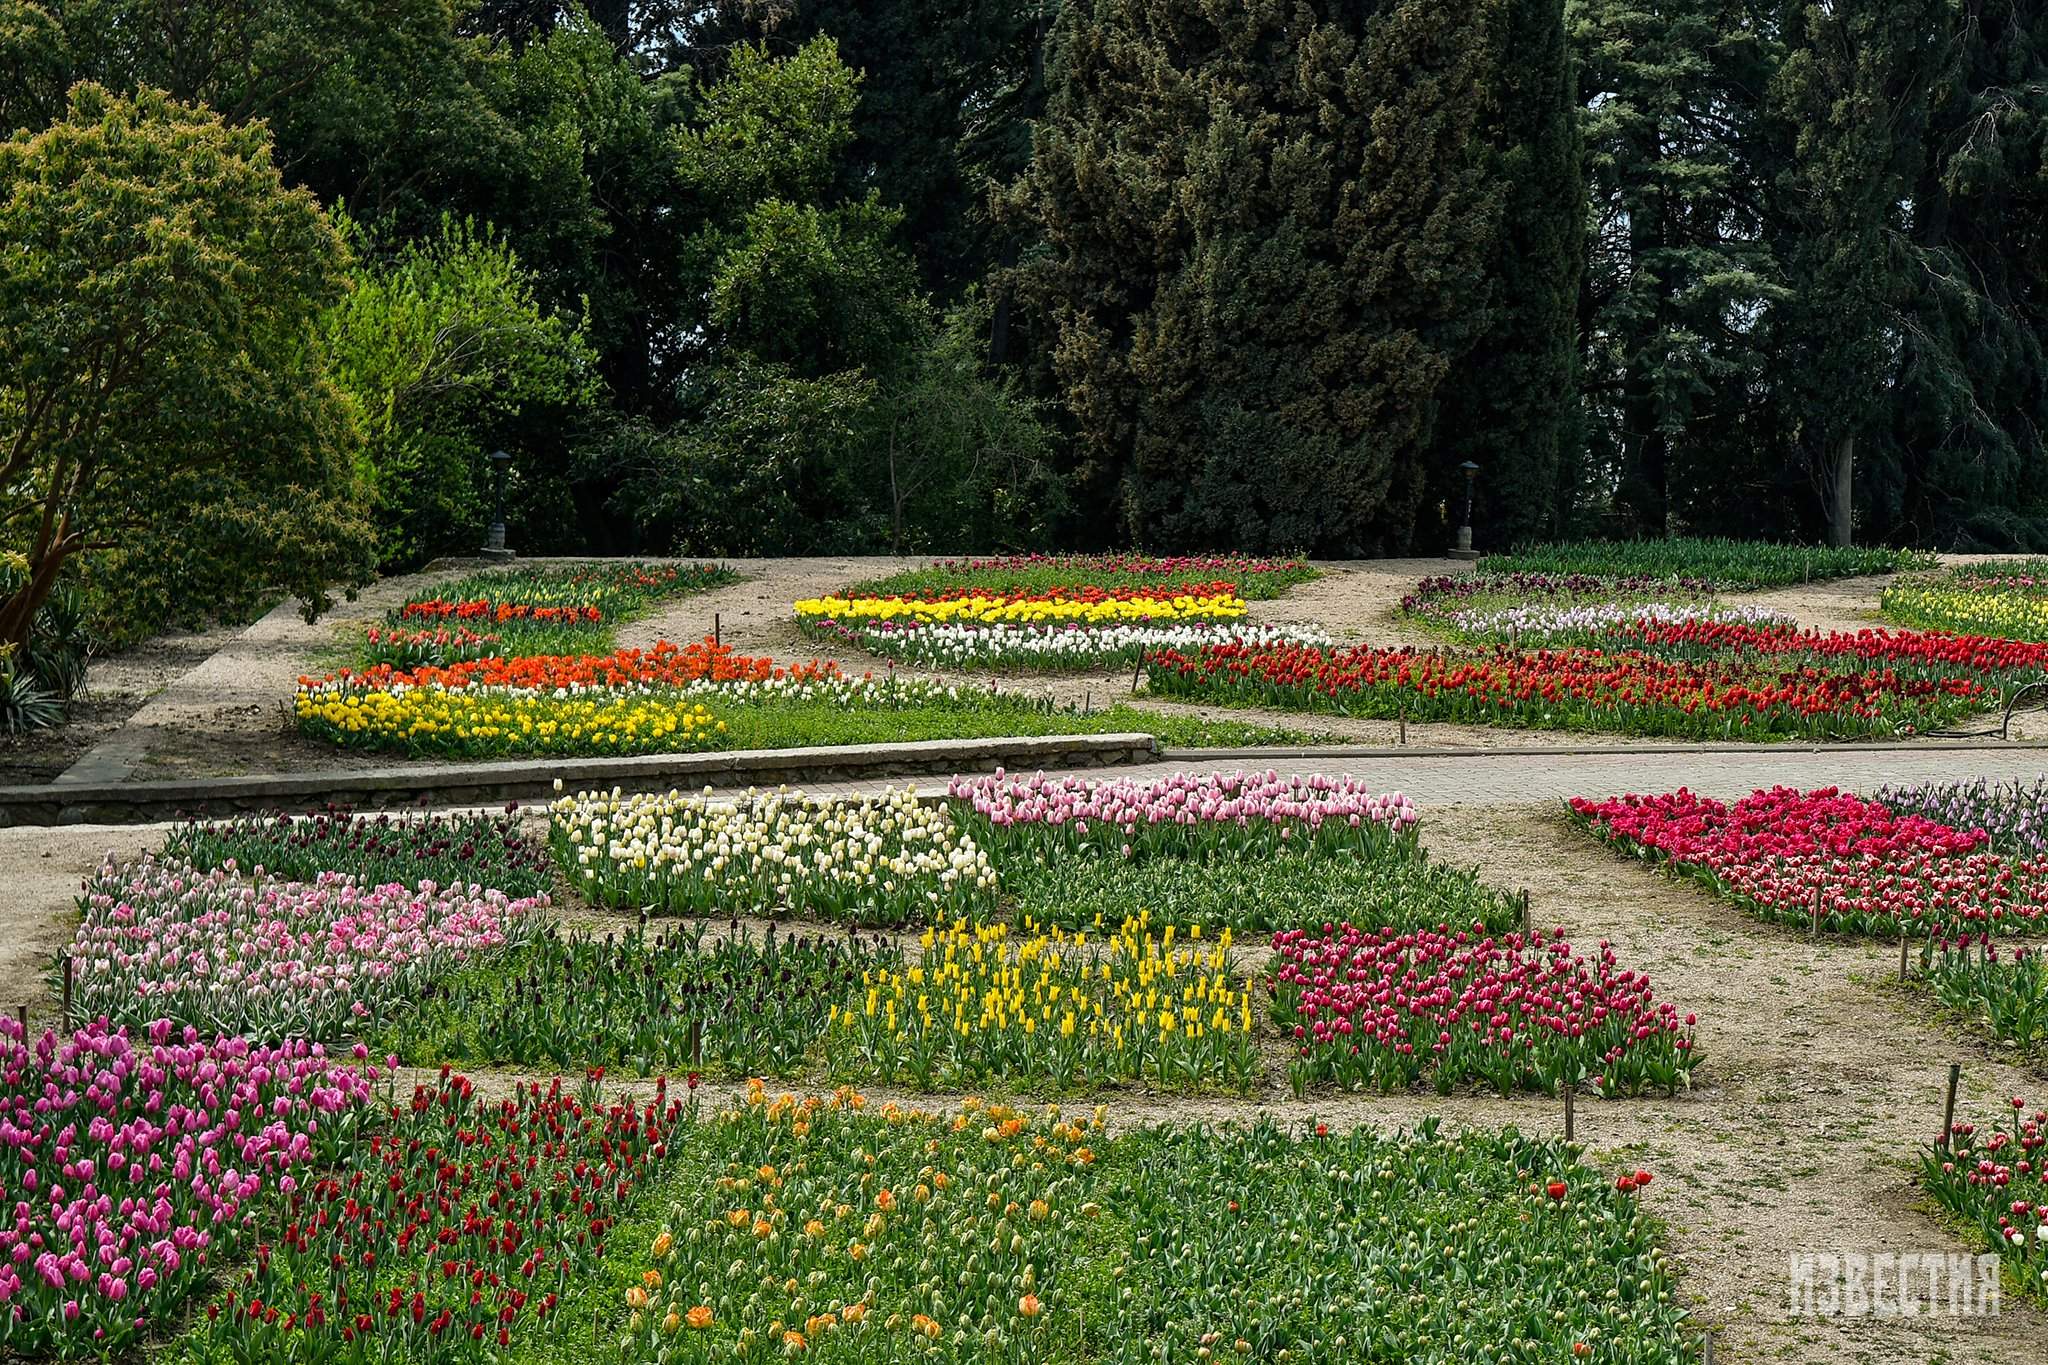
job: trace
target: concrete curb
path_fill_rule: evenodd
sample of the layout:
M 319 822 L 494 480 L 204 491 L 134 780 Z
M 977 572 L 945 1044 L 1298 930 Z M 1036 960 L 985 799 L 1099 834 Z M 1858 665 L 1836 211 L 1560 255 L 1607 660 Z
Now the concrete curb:
M 198 815 L 216 816 L 269 811 L 293 812 L 332 804 L 361 809 L 389 809 L 416 806 L 479 806 L 549 798 L 558 778 L 570 789 L 609 788 L 643 791 L 712 786 L 803 784 L 980 771 L 1001 767 L 1064 769 L 1157 761 L 1159 751 L 1153 735 L 1129 733 L 945 740 L 771 750 L 401 766 L 346 772 L 0 787 L 0 827 L 145 823 Z
M 1689 745 L 1619 745 L 1482 747 L 1370 747 L 1365 745 L 1263 746 L 1232 748 L 1161 748 L 1159 761 L 1188 762 L 1237 761 L 1255 763 L 1291 758 L 1399 759 L 1458 759 L 1632 757 L 1723 755 L 1766 756 L 1800 754 L 1820 755 L 1865 752 L 1920 754 L 1944 752 L 2043 752 L 2044 771 L 2048 771 L 2048 741 L 1923 739 L 1915 741 L 1818 743 L 1708 743 Z

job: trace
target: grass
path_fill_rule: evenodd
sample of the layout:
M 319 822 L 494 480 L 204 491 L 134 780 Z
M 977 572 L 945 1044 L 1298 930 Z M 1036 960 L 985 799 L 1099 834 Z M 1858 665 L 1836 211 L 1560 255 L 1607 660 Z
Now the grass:
M 1235 585 L 1237 595 L 1248 600 L 1276 597 L 1294 585 L 1316 578 L 1316 571 L 1300 558 L 1228 555 L 1156 557 L 1136 555 L 1017 556 L 1003 559 L 941 561 L 854 584 L 846 592 L 866 596 L 915 595 L 961 589 L 1002 590 L 1014 593 L 1040 593 L 1059 587 L 1162 588 L 1227 581 Z
M 1724 589 L 1760 589 L 1835 578 L 1887 573 L 1933 567 L 1935 560 L 1923 552 L 1882 547 L 1822 547 L 1717 538 L 1676 538 L 1660 540 L 1587 540 L 1540 544 L 1482 558 L 1475 567 L 1479 573 L 1585 574 L 1702 580 Z
M 386 617 L 382 642 L 358 641 L 355 663 L 366 666 L 383 663 L 405 666 L 495 655 L 509 658 L 610 652 L 615 647 L 615 627 L 645 614 L 664 601 L 729 585 L 741 579 L 735 569 L 712 563 L 678 565 L 632 561 L 596 561 L 566 565 L 522 566 L 478 571 L 438 585 L 432 592 L 412 597 Z M 521 619 L 497 621 L 494 613 L 500 608 L 595 608 L 599 619 L 579 622 Z M 408 615 L 410 608 L 433 603 L 486 605 L 490 614 L 486 619 Z M 489 637 L 488 642 L 444 644 L 407 638 L 441 630 Z

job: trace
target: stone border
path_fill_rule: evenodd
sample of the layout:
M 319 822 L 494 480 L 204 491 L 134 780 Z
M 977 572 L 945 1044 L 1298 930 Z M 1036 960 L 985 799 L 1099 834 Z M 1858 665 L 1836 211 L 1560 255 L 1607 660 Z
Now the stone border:
M 557 778 L 570 788 L 618 788 L 640 791 L 716 786 L 803 784 L 980 771 L 1002 766 L 1060 769 L 1149 762 L 1160 756 L 1155 738 L 1147 733 L 970 739 L 625 757 L 402 766 L 343 772 L 0 787 L 0 827 L 144 823 L 190 816 L 219 816 L 268 811 L 294 812 L 334 804 L 359 809 L 393 809 L 418 806 L 476 806 L 550 798 Z

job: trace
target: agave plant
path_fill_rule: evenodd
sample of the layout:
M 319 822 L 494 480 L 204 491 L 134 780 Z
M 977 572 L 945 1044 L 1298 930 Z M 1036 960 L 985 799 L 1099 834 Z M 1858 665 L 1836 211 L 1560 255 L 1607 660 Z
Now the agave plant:
M 40 687 L 29 671 L 17 667 L 12 659 L 0 659 L 0 734 L 18 734 L 54 727 L 64 719 L 64 704 Z

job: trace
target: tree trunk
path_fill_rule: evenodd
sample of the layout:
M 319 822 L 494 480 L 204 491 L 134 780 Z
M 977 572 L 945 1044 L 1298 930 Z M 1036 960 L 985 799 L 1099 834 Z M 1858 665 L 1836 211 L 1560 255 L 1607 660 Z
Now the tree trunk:
M 1835 450 L 1829 486 L 1828 527 L 1829 543 L 1836 547 L 1848 547 L 1852 542 L 1853 483 L 1856 437 L 1851 435 L 1842 438 Z
M 36 616 L 55 589 L 66 554 L 51 554 L 33 563 L 29 574 L 13 594 L 0 603 L 0 651 L 13 646 L 16 651 L 27 644 Z

